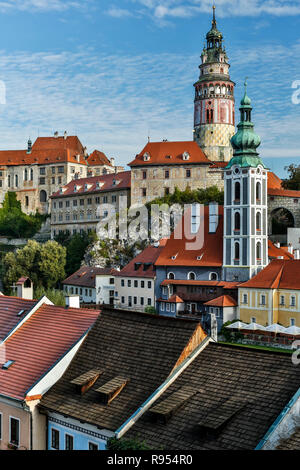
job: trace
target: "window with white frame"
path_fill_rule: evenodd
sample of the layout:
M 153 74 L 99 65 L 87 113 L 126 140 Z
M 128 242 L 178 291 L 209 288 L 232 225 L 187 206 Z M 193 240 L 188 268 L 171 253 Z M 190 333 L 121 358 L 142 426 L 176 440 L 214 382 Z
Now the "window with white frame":
M 248 294 L 243 294 L 243 304 L 248 304 Z
M 217 281 L 218 279 L 218 274 L 214 272 L 211 272 L 209 276 L 209 280 L 213 281 Z
M 173 272 L 169 272 L 171 273 L 168 273 L 168 279 L 173 280 L 175 279 L 175 274 Z
M 295 326 L 296 325 L 296 321 L 295 318 L 291 318 L 290 321 L 290 326 Z
M 73 450 L 74 448 L 74 439 L 72 435 L 66 434 L 65 437 L 65 450 Z
M 266 305 L 266 296 L 265 295 L 261 295 L 261 305 Z
M 161 302 L 161 311 L 165 311 L 165 303 L 163 302 Z
M 170 303 L 166 303 L 166 311 L 169 312 L 170 310 Z
M 296 306 L 296 297 L 295 296 L 291 296 L 291 306 L 294 307 Z
M 174 312 L 175 312 L 176 308 L 175 310 L 175 303 L 172 303 L 171 306 L 171 311 Z
M 196 280 L 196 276 L 194 272 L 189 272 L 188 275 L 188 280 Z
M 168 287 L 167 286 L 163 286 L 163 295 L 167 295 L 168 293 Z
M 91 442 L 88 443 L 89 447 L 89 451 L 98 451 L 99 447 L 98 448 L 98 444 Z
M 280 298 L 280 305 L 283 305 L 281 306 L 285 305 L 285 296 L 281 295 Z

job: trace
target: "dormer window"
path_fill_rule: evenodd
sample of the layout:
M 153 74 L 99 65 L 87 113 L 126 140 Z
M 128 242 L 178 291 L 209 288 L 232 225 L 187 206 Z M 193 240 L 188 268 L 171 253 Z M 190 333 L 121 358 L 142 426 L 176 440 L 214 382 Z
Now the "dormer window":
M 186 161 L 190 159 L 190 154 L 186 151 L 185 151 L 182 156 L 183 160 L 185 160 Z
M 74 192 L 77 192 L 78 190 L 78 189 L 77 185 L 74 185 Z
M 145 161 L 149 161 L 150 159 L 150 154 L 146 152 L 145 152 L 143 156 L 143 160 Z

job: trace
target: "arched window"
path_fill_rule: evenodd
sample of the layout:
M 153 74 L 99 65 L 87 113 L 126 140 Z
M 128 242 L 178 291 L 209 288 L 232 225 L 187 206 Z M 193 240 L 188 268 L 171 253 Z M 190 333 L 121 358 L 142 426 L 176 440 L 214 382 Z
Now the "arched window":
M 208 108 L 206 113 L 207 115 L 207 123 L 211 122 L 210 121 L 210 116 Z
M 256 184 L 256 198 L 259 202 L 261 199 L 261 184 L 262 183 L 258 182 Z
M 210 122 L 213 123 L 213 111 L 211 108 L 210 113 Z
M 241 220 L 240 213 L 238 212 L 235 213 L 234 225 L 234 229 L 238 231 L 240 231 L 241 225 Z
M 32 182 L 33 178 L 33 169 L 31 169 L 30 172 L 30 179 Z
M 25 206 L 28 207 L 29 205 L 29 197 L 27 196 L 25 196 Z
M 256 217 L 256 230 L 261 230 L 261 213 L 259 212 L 257 212 Z
M 237 182 L 235 184 L 235 201 L 240 201 L 241 189 L 240 184 L 241 183 Z
M 47 195 L 46 191 L 42 190 L 40 193 L 40 201 L 41 203 L 45 203 L 47 200 Z
M 194 272 L 190 272 L 189 274 L 188 272 L 188 278 L 187 276 L 188 280 L 196 280 L 196 276 Z
M 24 173 L 24 180 L 27 181 L 28 179 L 28 172 L 27 168 L 25 168 Z
M 261 259 L 261 243 L 259 242 L 258 241 L 256 249 L 257 261 L 260 261 Z
M 218 279 L 218 274 L 214 272 L 211 272 L 209 276 L 209 279 L 212 281 L 217 281 Z
M 168 279 L 173 280 L 175 279 L 175 274 L 173 272 L 169 272 L 171 273 L 168 273 Z
M 235 253 L 235 260 L 239 260 L 240 258 L 240 246 L 239 242 L 236 242 L 234 247 Z
M 18 175 L 15 175 L 15 186 L 18 187 Z

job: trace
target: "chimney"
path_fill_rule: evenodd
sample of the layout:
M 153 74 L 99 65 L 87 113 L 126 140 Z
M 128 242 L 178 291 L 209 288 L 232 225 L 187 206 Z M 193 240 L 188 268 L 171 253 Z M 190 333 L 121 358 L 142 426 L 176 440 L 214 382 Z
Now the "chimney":
M 216 202 L 210 202 L 209 205 L 209 233 L 216 233 L 218 227 L 219 219 L 218 203 Z
M 57 138 L 58 138 L 59 134 L 58 131 L 55 131 L 54 133 L 54 137 Z
M 32 150 L 32 142 L 30 138 L 29 139 L 28 141 L 27 154 L 31 154 Z
M 211 335 L 210 335 L 212 339 L 216 342 L 218 341 L 218 326 L 216 316 L 215 314 L 211 314 Z
M 293 254 L 294 250 L 293 245 L 290 243 L 289 242 L 288 248 L 288 252 L 291 254 Z
M 115 166 L 115 159 L 113 156 L 110 160 L 111 165 L 114 166 Z
M 294 259 L 299 260 L 300 258 L 300 251 L 299 249 L 295 249 L 294 252 Z
M 79 295 L 67 295 L 65 298 L 66 308 L 80 308 L 80 299 Z
M 276 248 L 280 248 L 281 246 L 279 241 L 276 241 L 274 244 Z
M 17 297 L 25 299 L 32 300 L 33 298 L 33 285 L 31 280 L 27 277 L 22 277 L 17 281 L 16 285 L 17 289 Z
M 64 134 L 64 140 L 67 140 L 67 135 L 68 137 L 67 132 L 68 131 L 65 131 Z
M 76 157 L 78 163 L 80 163 L 80 154 L 77 154 Z
M 84 147 L 83 152 L 85 157 L 88 157 L 88 154 L 87 147 Z

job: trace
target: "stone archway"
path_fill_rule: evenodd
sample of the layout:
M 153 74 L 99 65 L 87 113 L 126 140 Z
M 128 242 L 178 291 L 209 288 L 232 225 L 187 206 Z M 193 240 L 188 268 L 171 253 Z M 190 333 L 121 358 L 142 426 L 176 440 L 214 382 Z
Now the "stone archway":
M 288 228 L 292 228 L 295 227 L 295 218 L 291 211 L 284 207 L 279 207 L 274 209 L 273 209 L 270 215 L 270 231 L 272 236 L 280 235 L 283 236 L 287 236 L 287 232 Z

